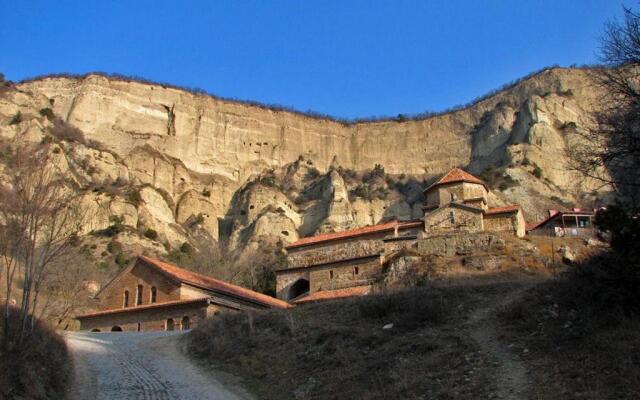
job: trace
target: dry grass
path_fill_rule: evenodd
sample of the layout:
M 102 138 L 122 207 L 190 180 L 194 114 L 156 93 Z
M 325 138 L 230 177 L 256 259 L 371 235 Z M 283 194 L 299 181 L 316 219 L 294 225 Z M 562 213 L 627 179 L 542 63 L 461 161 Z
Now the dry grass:
M 200 326 L 185 338 L 189 354 L 211 368 L 220 369 L 245 378 L 245 384 L 260 399 L 294 398 L 299 399 L 469 399 L 488 398 L 495 388 L 493 384 L 494 360 L 478 352 L 478 348 L 463 327 L 466 316 L 482 301 L 500 296 L 505 290 L 505 284 L 485 283 L 479 286 L 429 287 L 297 307 L 290 311 L 268 311 L 251 315 L 237 314 L 221 315 Z M 384 324 L 394 324 L 392 329 L 382 329 Z
M 7 338 L 3 337 L 4 327 L 2 318 L 0 322 L 0 399 L 28 399 L 32 400 L 47 399 L 64 399 L 72 374 L 72 362 L 64 341 L 60 336 L 41 322 L 36 322 L 33 332 L 28 336 L 22 346 L 16 346 L 16 332 L 11 329 Z M 17 314 L 13 313 L 11 326 L 17 325 Z M 2 345 L 6 339 L 6 346 Z
M 638 277 L 624 279 L 618 269 L 614 277 L 585 275 L 585 269 L 594 268 L 598 269 L 611 267 L 609 256 L 605 255 L 579 265 L 580 270 L 557 281 L 544 284 L 530 290 L 521 302 L 506 310 L 500 315 L 505 336 L 521 348 L 530 350 L 528 358 L 533 381 L 536 389 L 532 396 L 541 399 L 640 399 L 640 327 Z

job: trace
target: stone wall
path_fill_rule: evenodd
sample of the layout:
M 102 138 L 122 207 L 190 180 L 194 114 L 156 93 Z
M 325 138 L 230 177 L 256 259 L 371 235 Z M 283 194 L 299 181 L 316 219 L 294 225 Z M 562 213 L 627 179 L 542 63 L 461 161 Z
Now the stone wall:
M 521 237 L 525 235 L 525 223 L 521 210 L 516 213 L 489 214 L 484 216 L 484 229 L 487 231 L 509 233 Z
M 310 280 L 309 271 L 304 269 L 296 269 L 289 271 L 279 271 L 275 274 L 277 275 L 276 294 L 277 298 L 284 300 L 290 300 L 289 291 L 292 285 L 296 282 L 301 279 Z
M 125 290 L 129 291 L 129 298 L 128 307 L 136 306 L 137 286 L 142 284 L 142 301 L 141 305 L 147 305 L 151 303 L 151 288 L 156 287 L 156 303 L 179 300 L 181 299 L 180 292 L 180 285 L 168 279 L 160 273 L 142 264 L 138 264 L 130 271 L 121 276 L 99 295 L 99 310 L 123 308 Z
M 411 247 L 423 256 L 431 255 L 450 256 L 474 254 L 500 250 L 505 248 L 505 241 L 496 235 L 485 233 L 451 233 L 420 239 Z
M 458 182 L 455 183 L 440 185 L 427 193 L 426 197 L 425 206 L 428 207 L 442 206 L 452 202 L 452 194 L 456 200 L 461 202 L 467 199 L 484 199 L 485 203 L 487 199 L 487 192 L 483 185 L 465 182 Z
M 329 290 L 340 289 L 349 287 L 366 285 L 371 283 L 373 279 L 377 278 L 381 272 L 381 266 L 379 257 L 372 257 L 363 259 L 345 262 L 340 262 L 324 266 L 321 268 L 313 268 L 310 272 L 310 294 L 322 290 Z
M 363 237 L 328 242 L 313 246 L 307 246 L 295 249 L 288 249 L 287 262 L 289 268 L 294 268 L 330 262 L 380 253 L 383 248 L 383 244 L 382 239 L 388 236 L 393 236 L 393 231 L 385 233 L 380 233 Z
M 424 218 L 425 222 L 425 230 L 427 234 L 435 234 L 443 232 L 456 231 L 473 232 L 483 231 L 483 222 L 482 213 L 461 208 L 454 206 L 445 206 L 426 214 Z
M 124 331 L 138 331 L 138 324 L 140 324 L 140 331 L 152 331 L 165 330 L 168 318 L 174 320 L 174 330 L 181 330 L 181 321 L 185 316 L 189 318 L 189 327 L 194 329 L 203 319 L 219 310 L 219 306 L 203 303 L 187 304 L 159 307 L 148 309 L 135 310 L 135 308 L 125 313 L 120 313 L 104 315 L 81 319 L 81 323 L 80 330 L 91 330 L 98 329 L 102 332 L 110 331 L 113 327 L 118 326 Z

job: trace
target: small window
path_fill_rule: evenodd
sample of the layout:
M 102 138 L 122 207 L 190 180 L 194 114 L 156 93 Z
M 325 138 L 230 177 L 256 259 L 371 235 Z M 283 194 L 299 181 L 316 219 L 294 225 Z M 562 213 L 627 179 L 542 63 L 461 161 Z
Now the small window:
M 451 202 L 453 202 L 457 201 L 457 197 L 455 193 L 451 193 L 450 195 L 451 199 Z
M 329 273 L 329 278 L 332 279 L 333 279 L 334 275 L 333 270 L 330 270 Z
M 186 330 L 190 329 L 190 320 L 188 316 L 184 316 L 182 319 L 181 324 L 181 330 Z
M 449 216 L 451 224 L 455 224 L 455 215 L 453 211 L 451 211 Z
M 151 287 L 150 298 L 150 303 L 156 303 L 157 299 L 157 290 L 155 286 L 153 286 Z
M 142 285 L 138 285 L 137 288 L 137 292 L 136 305 L 141 305 L 142 303 L 143 290 L 143 286 Z
M 359 267 L 355 266 L 357 267 L 354 267 L 354 275 L 358 275 L 359 273 Z
M 165 329 L 167 331 L 173 331 L 175 327 L 174 325 L 174 321 L 172 318 L 168 318 L 166 322 Z
M 140 332 L 141 332 L 141 324 L 139 321 L 137 324 L 137 331 Z
M 129 291 L 127 290 L 125 290 L 123 296 L 123 308 L 125 308 L 129 306 Z

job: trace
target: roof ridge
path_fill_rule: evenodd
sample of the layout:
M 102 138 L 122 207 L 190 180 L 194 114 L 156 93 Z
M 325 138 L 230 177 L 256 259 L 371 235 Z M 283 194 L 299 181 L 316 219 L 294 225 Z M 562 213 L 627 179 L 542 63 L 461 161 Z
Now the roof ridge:
M 169 275 L 180 282 L 203 288 L 209 290 L 221 292 L 225 294 L 241 298 L 266 305 L 282 308 L 286 308 L 290 306 L 287 302 L 278 299 L 268 295 L 205 275 L 179 267 L 174 264 L 159 260 L 146 256 L 139 256 L 139 258 L 163 272 Z

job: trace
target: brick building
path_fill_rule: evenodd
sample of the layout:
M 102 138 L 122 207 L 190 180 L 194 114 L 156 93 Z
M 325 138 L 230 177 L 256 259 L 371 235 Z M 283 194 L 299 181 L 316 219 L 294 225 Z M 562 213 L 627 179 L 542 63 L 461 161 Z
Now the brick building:
M 270 308 L 288 308 L 289 304 L 269 296 L 259 293 L 206 276 L 182 269 L 174 265 L 143 256 L 138 258 L 134 264 L 121 272 L 98 292 L 95 297 L 99 300 L 99 311 L 75 317 L 80 321 L 80 330 L 103 331 L 138 331 L 192 329 L 203 319 L 212 316 L 221 310 L 231 310 L 235 311 Z
M 329 233 L 301 239 L 286 246 L 288 263 L 287 268 L 277 271 L 277 296 L 281 299 L 299 303 L 360 294 L 368 292 L 368 287 L 382 274 L 385 260 L 396 252 L 409 246 L 418 239 L 429 240 L 430 236 L 454 232 L 506 232 L 520 237 L 525 235 L 525 221 L 520 207 L 516 205 L 490 208 L 488 204 L 488 187 L 483 181 L 460 169 L 454 168 L 425 190 L 424 216 L 422 220 L 402 221 L 392 221 L 372 226 L 334 233 Z

